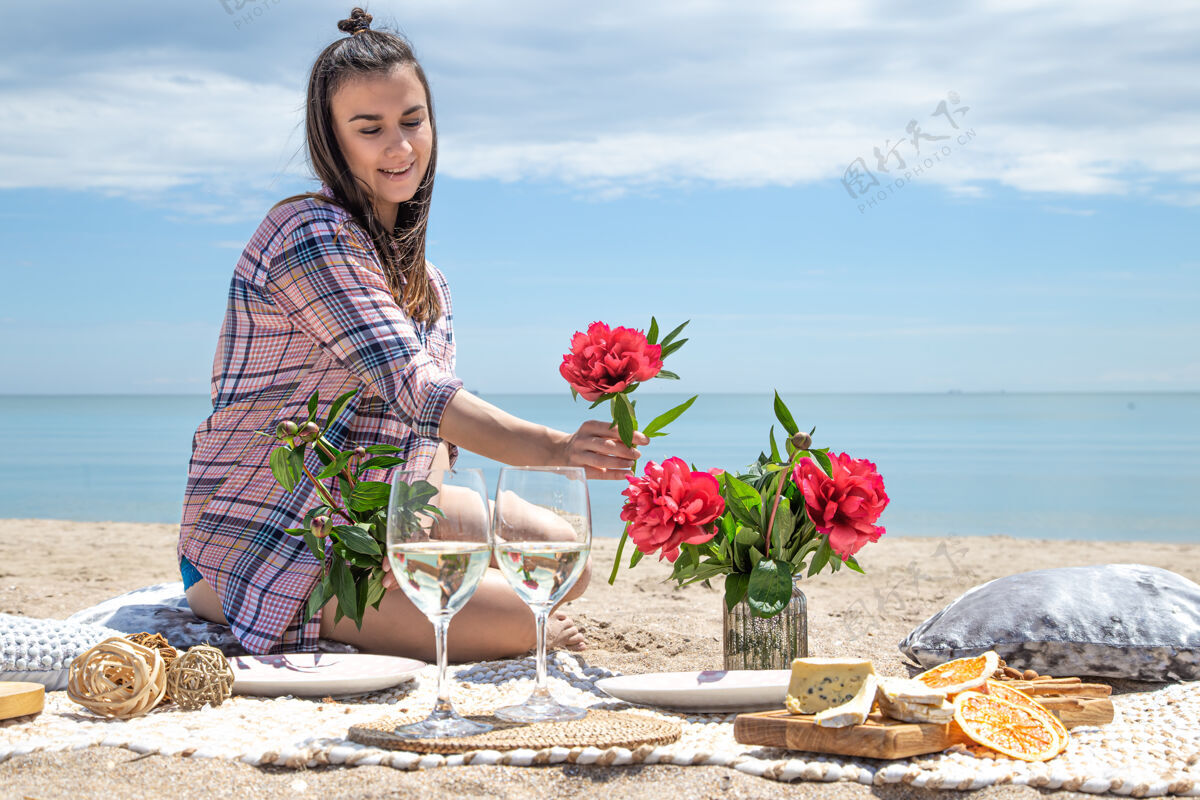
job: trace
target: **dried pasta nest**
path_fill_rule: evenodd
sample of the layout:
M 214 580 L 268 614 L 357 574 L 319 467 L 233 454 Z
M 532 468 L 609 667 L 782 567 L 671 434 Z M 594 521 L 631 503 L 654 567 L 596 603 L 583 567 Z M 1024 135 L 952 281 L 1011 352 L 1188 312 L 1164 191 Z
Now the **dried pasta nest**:
M 70 664 L 67 691 L 70 699 L 99 715 L 112 718 L 127 719 L 145 714 L 156 706 L 163 698 L 166 687 L 166 669 L 162 658 L 156 649 L 143 646 L 122 637 L 110 637 L 75 658 Z
M 186 710 L 198 709 L 206 705 L 217 707 L 230 697 L 234 678 L 233 671 L 223 653 L 218 649 L 209 645 L 199 645 L 189 649 L 175 659 L 167 672 L 166 691 L 180 708 Z

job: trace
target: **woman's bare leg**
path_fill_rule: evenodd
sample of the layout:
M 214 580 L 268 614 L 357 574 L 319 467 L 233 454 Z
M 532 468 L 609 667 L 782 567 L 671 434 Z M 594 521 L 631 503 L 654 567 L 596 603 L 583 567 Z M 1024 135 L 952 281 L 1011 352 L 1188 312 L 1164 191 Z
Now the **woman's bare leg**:
M 489 569 L 472 597 L 451 620 L 447 637 L 448 658 L 452 661 L 478 661 L 525 655 L 536 645 L 533 612 L 515 593 L 497 570 Z M 366 652 L 413 657 L 428 661 L 435 658 L 433 627 L 424 614 L 411 603 L 401 590 L 388 590 L 378 610 L 367 607 L 360 630 L 347 617 L 334 624 L 336 600 L 331 601 L 323 608 L 320 632 L 321 637 L 346 642 Z M 558 647 L 578 648 L 583 642 L 583 636 L 565 614 L 556 613 L 551 621 Z

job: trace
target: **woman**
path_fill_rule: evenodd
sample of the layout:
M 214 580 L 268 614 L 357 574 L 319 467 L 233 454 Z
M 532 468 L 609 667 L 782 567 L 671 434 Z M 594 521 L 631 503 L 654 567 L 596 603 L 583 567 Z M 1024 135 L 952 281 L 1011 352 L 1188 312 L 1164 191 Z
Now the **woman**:
M 214 363 L 213 412 L 194 436 L 178 551 L 189 604 L 199 616 L 228 623 L 249 652 L 260 653 L 313 649 L 319 637 L 341 640 L 367 651 L 433 658 L 433 628 L 388 577 L 388 591 L 378 611 L 368 608 L 360 631 L 348 618 L 334 623 L 335 599 L 310 621 L 304 619 L 304 605 L 322 570 L 300 539 L 286 534 L 317 501 L 307 480 L 288 495 L 274 481 L 267 461 L 275 443 L 253 432 L 273 429 L 278 421 L 306 416 L 306 400 L 317 390 L 325 405 L 351 388 L 360 390 L 325 435 L 334 446 L 383 443 L 400 446 L 409 466 L 449 467 L 461 446 L 512 465 L 582 465 L 592 478 L 619 479 L 640 455 L 614 439 L 610 425 L 590 420 L 571 435 L 518 419 L 464 391 L 455 374 L 450 292 L 442 274 L 425 260 L 425 239 L 437 154 L 436 128 L 427 79 L 406 42 L 394 34 L 370 30 L 371 16 L 357 8 L 338 27 L 348 34 L 324 49 L 313 66 L 307 91 L 306 134 L 312 168 L 323 183 L 320 192 L 289 198 L 272 209 L 244 251 L 236 267 Z M 475 661 L 527 652 L 535 644 L 531 613 L 495 569 L 455 618 L 448 642 L 450 659 Z M 557 613 L 548 631 L 552 645 L 583 648 L 582 635 L 565 615 Z M 587 573 L 567 598 L 583 593 Z

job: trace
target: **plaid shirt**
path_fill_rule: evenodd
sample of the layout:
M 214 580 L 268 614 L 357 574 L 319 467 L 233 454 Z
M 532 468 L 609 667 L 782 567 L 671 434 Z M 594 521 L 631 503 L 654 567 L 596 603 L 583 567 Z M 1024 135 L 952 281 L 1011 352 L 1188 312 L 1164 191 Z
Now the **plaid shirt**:
M 307 399 L 320 391 L 319 420 L 324 420 L 333 399 L 350 390 L 360 389 L 324 436 L 340 450 L 356 444 L 394 444 L 411 465 L 428 465 L 434 456 L 443 409 L 462 384 L 455 376 L 450 292 L 443 275 L 429 264 L 428 272 L 444 313 L 430 326 L 416 325 L 396 304 L 369 236 L 340 207 L 307 198 L 275 208 L 261 224 L 236 265 L 214 361 L 212 382 L 213 412 L 198 428 L 194 437 L 178 548 L 215 590 L 235 634 L 251 654 L 315 649 L 321 615 L 304 622 L 305 604 L 323 569 L 300 539 L 284 532 L 299 525 L 307 509 L 320 502 L 310 481 L 305 479 L 289 494 L 273 479 L 268 460 L 277 443 L 254 432 L 273 431 L 279 421 L 307 417 Z M 305 458 L 314 475 L 322 468 L 311 447 Z M 371 472 L 371 479 L 389 480 L 390 469 Z

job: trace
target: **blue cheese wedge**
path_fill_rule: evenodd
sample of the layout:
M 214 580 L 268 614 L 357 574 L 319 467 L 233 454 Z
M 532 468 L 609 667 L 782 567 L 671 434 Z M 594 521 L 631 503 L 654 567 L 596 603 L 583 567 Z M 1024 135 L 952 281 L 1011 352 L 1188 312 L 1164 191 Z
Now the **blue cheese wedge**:
M 803 658 L 794 660 L 785 705 L 791 714 L 815 714 L 840 707 L 854 700 L 860 694 L 868 678 L 876 676 L 870 660 L 842 658 Z M 872 680 L 872 689 L 867 701 L 868 709 L 875 696 L 875 684 Z
M 858 690 L 850 700 L 838 706 L 819 712 L 815 715 L 815 722 L 819 727 L 836 728 L 852 726 L 864 723 L 870 713 L 876 698 L 877 690 L 877 677 L 873 674 L 867 674 L 863 680 Z

